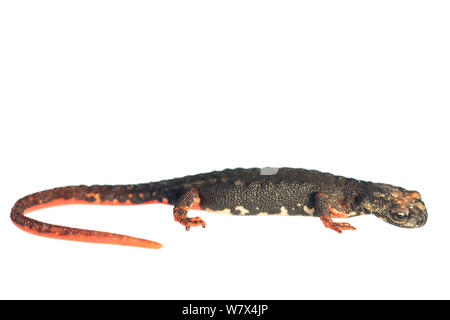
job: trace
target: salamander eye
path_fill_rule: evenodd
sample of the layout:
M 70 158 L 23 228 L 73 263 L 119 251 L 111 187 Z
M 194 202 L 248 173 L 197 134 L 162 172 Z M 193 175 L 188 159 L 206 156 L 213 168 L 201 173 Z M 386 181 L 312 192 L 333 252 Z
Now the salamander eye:
M 394 212 L 390 212 L 390 216 L 394 221 L 401 222 L 405 221 L 408 217 L 408 215 L 406 213 L 402 212 L 392 211 Z

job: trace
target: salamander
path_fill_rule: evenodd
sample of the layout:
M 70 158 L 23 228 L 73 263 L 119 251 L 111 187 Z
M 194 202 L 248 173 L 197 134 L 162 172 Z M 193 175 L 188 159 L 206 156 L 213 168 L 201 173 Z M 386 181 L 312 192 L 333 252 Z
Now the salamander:
M 200 217 L 188 217 L 189 210 L 201 210 L 231 215 L 250 216 L 276 215 L 283 216 L 303 216 L 318 217 L 326 227 L 340 233 L 344 230 L 356 230 L 353 226 L 346 222 L 335 222 L 332 218 L 346 218 L 362 215 L 374 215 L 382 220 L 398 227 L 411 228 L 421 227 L 427 222 L 428 213 L 418 191 L 409 191 L 401 187 L 352 179 L 312 170 L 289 168 L 255 168 L 247 169 L 237 168 L 148 183 L 123 185 L 84 185 L 60 187 L 31 194 L 19 199 L 12 208 L 10 217 L 15 225 L 26 232 L 41 236 L 59 239 L 99 243 L 124 245 L 148 248 L 162 248 L 161 243 L 119 234 L 75 228 L 50 224 L 29 218 L 25 214 L 35 210 L 54 206 L 72 204 L 131 205 L 158 203 L 173 205 L 173 218 L 188 230 L 192 227 L 207 225 Z

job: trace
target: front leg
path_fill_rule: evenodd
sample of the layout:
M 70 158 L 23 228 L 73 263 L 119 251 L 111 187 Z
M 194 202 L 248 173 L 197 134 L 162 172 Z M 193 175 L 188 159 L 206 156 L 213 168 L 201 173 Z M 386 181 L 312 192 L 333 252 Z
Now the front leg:
M 337 211 L 331 207 L 330 202 L 328 198 L 329 196 L 320 192 L 315 195 L 315 208 L 316 212 L 325 226 L 326 227 L 331 229 L 339 233 L 342 233 L 342 230 L 357 230 L 348 223 L 340 223 L 332 221 L 331 212 Z
M 179 198 L 174 207 L 174 211 L 173 212 L 175 221 L 177 221 L 183 225 L 184 225 L 187 231 L 189 230 L 191 226 L 196 226 L 201 225 L 204 229 L 206 224 L 200 217 L 191 218 L 187 217 L 188 210 L 195 204 L 198 205 L 200 201 L 198 191 L 194 188 L 192 188 L 186 192 Z

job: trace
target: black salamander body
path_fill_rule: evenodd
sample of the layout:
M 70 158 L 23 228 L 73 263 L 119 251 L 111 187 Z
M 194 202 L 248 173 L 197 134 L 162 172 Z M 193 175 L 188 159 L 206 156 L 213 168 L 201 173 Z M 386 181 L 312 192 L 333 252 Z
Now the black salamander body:
M 49 224 L 28 218 L 24 214 L 34 210 L 55 205 L 83 203 L 112 205 L 129 204 L 165 203 L 174 205 L 174 218 L 189 230 L 191 226 L 205 226 L 205 222 L 198 217 L 190 218 L 186 215 L 190 209 L 200 209 L 219 213 L 237 215 L 298 215 L 319 217 L 326 227 L 339 232 L 356 229 L 346 222 L 334 222 L 332 218 L 346 218 L 355 216 L 372 214 L 387 222 L 400 227 L 412 228 L 424 226 L 427 219 L 427 211 L 419 193 L 390 185 L 363 181 L 338 176 L 313 170 L 286 168 L 261 168 L 245 169 L 237 168 L 143 184 L 78 186 L 61 187 L 31 194 L 17 201 L 11 212 L 11 219 L 21 229 L 38 235 L 61 239 L 139 246 L 150 248 L 160 248 L 160 244 L 152 241 L 104 232 L 79 229 Z

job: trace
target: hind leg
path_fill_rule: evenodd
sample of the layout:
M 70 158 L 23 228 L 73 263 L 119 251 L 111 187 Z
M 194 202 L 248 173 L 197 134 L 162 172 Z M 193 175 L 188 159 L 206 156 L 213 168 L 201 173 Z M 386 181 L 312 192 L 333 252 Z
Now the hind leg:
M 201 225 L 204 228 L 207 224 L 199 217 L 190 218 L 186 216 L 188 212 L 194 205 L 199 205 L 200 200 L 198 192 L 195 188 L 192 188 L 186 192 L 179 198 L 174 207 L 174 211 L 173 212 L 175 221 L 177 221 L 183 225 L 184 225 L 187 231 L 189 230 L 191 226 L 197 226 Z

